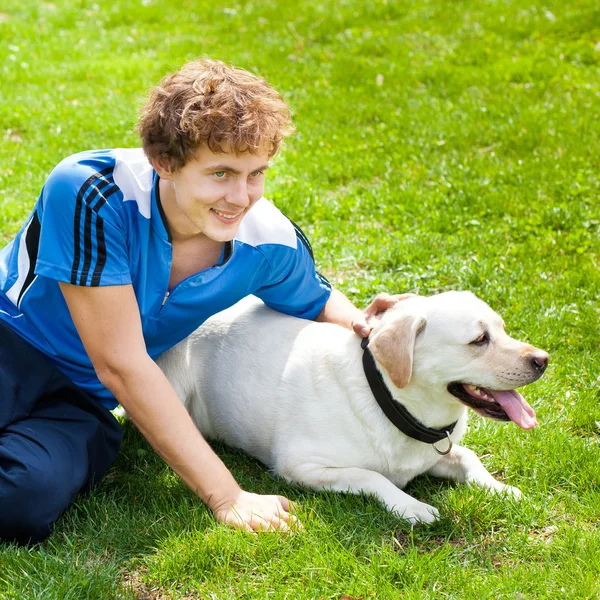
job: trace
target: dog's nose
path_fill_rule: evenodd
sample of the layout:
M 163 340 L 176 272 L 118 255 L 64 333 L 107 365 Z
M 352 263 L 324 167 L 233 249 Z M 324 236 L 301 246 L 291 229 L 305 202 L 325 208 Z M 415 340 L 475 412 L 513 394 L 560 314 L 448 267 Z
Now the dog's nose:
M 531 356 L 531 362 L 534 368 L 541 373 L 545 371 L 548 364 L 549 358 L 548 353 L 542 351 L 538 351 Z

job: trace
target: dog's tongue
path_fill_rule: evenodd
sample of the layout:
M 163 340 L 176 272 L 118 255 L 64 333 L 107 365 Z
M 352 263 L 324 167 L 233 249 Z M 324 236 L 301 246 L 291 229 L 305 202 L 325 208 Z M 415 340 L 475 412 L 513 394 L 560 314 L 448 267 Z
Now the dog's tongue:
M 510 418 L 513 421 L 522 428 L 526 430 L 531 429 L 537 425 L 536 415 L 534 410 L 525 400 L 522 395 L 515 390 L 498 391 L 494 390 L 486 389 L 486 392 L 493 396 L 495 400 L 504 410 Z

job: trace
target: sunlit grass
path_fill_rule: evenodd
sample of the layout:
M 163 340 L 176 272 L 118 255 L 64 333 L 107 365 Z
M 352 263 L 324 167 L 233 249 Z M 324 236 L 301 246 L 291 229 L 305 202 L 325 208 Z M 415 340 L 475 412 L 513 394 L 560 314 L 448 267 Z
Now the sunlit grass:
M 470 289 L 503 314 L 511 333 L 552 353 L 548 374 L 527 391 L 541 425 L 531 432 L 473 417 L 466 440 L 495 476 L 523 490 L 521 503 L 423 476 L 410 484 L 408 492 L 442 510 L 440 523 L 413 529 L 384 511 L 375 499 L 314 492 L 285 484 L 247 456 L 215 446 L 243 486 L 254 491 L 284 494 L 298 501 L 305 530 L 289 538 L 272 535 L 252 537 L 217 526 L 208 511 L 167 468 L 132 427 L 126 426 L 123 452 L 102 485 L 67 512 L 49 541 L 30 550 L 5 545 L 0 551 L 0 598 L 145 598 L 401 598 L 594 598 L 600 594 L 600 417 L 599 366 L 600 9 L 596 2 L 436 1 L 248 2 L 186 2 L 171 6 L 153 1 L 39 2 L 7 0 L 0 9 L 0 243 L 8 242 L 28 214 L 51 167 L 66 155 L 83 149 L 136 146 L 134 124 L 146 90 L 167 72 L 196 56 L 220 58 L 266 76 L 290 102 L 298 129 L 270 170 L 266 194 L 309 234 L 321 272 L 361 306 L 378 291 L 431 293 L 449 289 Z

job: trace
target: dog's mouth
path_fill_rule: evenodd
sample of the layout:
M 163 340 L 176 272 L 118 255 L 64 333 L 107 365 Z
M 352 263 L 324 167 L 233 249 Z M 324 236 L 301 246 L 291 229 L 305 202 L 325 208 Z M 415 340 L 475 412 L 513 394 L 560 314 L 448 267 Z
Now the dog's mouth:
M 521 394 L 515 390 L 493 390 L 473 385 L 454 382 L 449 384 L 447 389 L 452 395 L 481 415 L 491 419 L 503 421 L 512 421 L 525 430 L 531 429 L 537 425 L 535 411 L 525 400 Z

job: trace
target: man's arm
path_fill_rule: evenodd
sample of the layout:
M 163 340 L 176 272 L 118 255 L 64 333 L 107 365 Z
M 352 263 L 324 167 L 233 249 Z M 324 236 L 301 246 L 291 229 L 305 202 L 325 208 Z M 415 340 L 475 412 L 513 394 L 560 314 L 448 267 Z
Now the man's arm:
M 370 334 L 371 328 L 368 322 L 370 318 L 394 306 L 398 302 L 414 294 L 405 294 L 391 295 L 383 293 L 376 296 L 372 303 L 363 311 L 359 309 L 341 292 L 334 288 L 327 302 L 321 312 L 316 318 L 315 321 L 334 323 L 353 330 L 362 337 L 366 337 Z
M 139 311 L 132 286 L 82 287 L 60 283 L 62 291 L 79 334 L 101 382 L 114 394 L 144 436 L 164 460 L 209 507 L 219 521 L 251 531 L 272 528 L 287 529 L 287 523 L 292 520 L 287 499 L 280 496 L 264 496 L 248 493 L 242 490 L 226 467 L 202 437 L 170 384 L 160 369 L 148 355 L 144 342 Z

